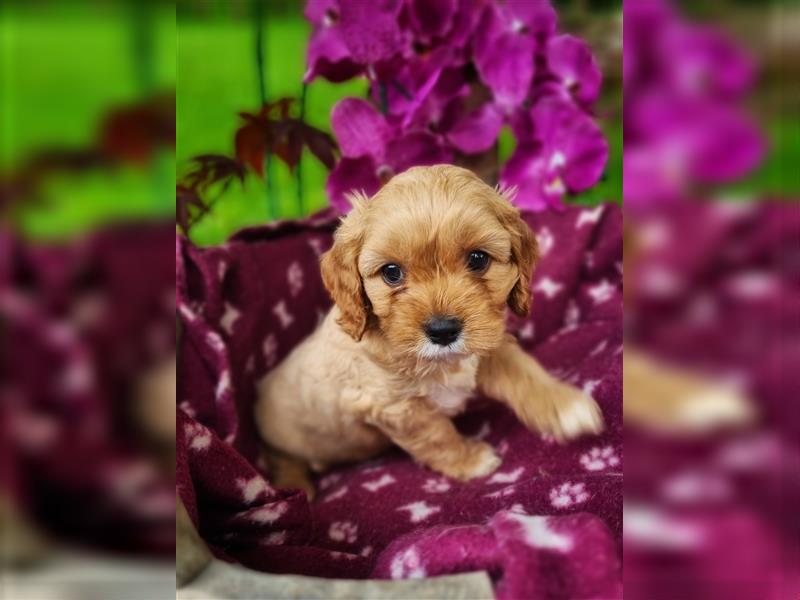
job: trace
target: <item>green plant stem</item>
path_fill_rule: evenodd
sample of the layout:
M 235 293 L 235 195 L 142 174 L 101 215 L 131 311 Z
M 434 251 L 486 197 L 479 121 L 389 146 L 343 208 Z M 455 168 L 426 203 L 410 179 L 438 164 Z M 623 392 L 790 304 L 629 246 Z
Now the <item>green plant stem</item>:
M 260 106 L 264 106 L 268 101 L 265 67 L 265 55 L 264 0 L 253 0 L 253 10 L 255 21 L 255 46 Z M 273 179 L 272 159 L 269 149 L 266 150 L 264 162 L 264 173 L 266 192 L 266 211 L 268 220 L 273 220 L 277 214 L 277 209 L 272 179 Z
M 297 196 L 298 216 L 302 217 L 305 213 L 304 204 L 304 192 L 302 171 L 303 159 L 303 153 L 302 150 L 296 167 Z M 308 87 L 305 81 L 302 85 L 300 99 L 300 121 L 305 123 L 305 115 L 307 99 Z

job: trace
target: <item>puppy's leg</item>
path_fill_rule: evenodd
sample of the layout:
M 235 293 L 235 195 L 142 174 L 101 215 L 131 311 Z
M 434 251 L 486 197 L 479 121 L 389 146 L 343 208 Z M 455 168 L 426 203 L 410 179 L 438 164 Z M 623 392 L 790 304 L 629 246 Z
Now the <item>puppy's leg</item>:
M 315 489 L 309 473 L 309 466 L 302 460 L 282 453 L 272 449 L 268 450 L 268 463 L 270 467 L 270 478 L 273 485 L 280 489 L 300 489 L 306 492 L 308 500 L 312 501 L 315 495 Z
M 434 408 L 423 398 L 414 398 L 405 401 L 374 407 L 367 418 L 367 422 L 381 430 L 395 443 L 406 451 L 418 462 L 432 469 L 455 479 L 464 480 L 485 476 L 492 473 L 502 462 L 489 445 L 483 442 L 467 439 L 460 435 L 449 418 Z
M 603 428 L 601 411 L 595 402 L 579 389 L 559 381 L 550 375 L 529 355 L 523 351 L 512 337 L 508 336 L 498 350 L 481 361 L 478 374 L 478 384 L 484 393 L 509 405 L 519 418 L 527 427 L 552 435 L 560 442 L 587 433 L 599 433 Z

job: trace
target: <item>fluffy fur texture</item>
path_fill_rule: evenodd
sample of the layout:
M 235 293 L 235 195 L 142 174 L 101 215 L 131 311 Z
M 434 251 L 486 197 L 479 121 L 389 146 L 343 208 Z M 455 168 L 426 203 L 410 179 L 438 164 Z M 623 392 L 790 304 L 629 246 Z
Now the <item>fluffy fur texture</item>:
M 528 427 L 564 440 L 603 428 L 600 412 L 593 400 L 573 387 L 553 379 L 504 332 L 506 307 L 521 316 L 527 315 L 531 305 L 530 277 L 538 253 L 535 239 L 504 192 L 489 187 L 469 171 L 452 166 L 417 167 L 395 177 L 371 199 L 353 197 L 353 208 L 337 231 L 333 247 L 321 258 L 322 277 L 336 304 L 319 328 L 259 383 L 256 422 L 262 437 L 271 447 L 322 470 L 330 464 L 368 458 L 396 443 L 423 465 L 461 481 L 489 475 L 501 462 L 489 444 L 461 437 L 449 418 L 463 409 L 467 398 L 477 389 L 507 404 Z M 460 337 L 445 347 L 430 343 L 424 331 L 424 323 L 438 314 L 457 318 L 464 324 Z M 488 269 L 480 274 L 467 269 L 467 258 L 474 249 L 484 251 L 492 257 Z M 401 266 L 405 275 L 401 285 L 391 287 L 382 279 L 381 268 L 390 262 Z

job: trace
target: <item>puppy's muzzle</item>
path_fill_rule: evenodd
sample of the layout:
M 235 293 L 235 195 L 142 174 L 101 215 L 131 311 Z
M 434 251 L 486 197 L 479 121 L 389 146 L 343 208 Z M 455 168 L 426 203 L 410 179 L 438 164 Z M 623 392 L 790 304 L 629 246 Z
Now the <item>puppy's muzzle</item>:
M 434 316 L 426 322 L 423 328 L 426 335 L 431 342 L 438 345 L 446 346 L 456 341 L 461 333 L 464 324 L 457 318 L 451 317 Z

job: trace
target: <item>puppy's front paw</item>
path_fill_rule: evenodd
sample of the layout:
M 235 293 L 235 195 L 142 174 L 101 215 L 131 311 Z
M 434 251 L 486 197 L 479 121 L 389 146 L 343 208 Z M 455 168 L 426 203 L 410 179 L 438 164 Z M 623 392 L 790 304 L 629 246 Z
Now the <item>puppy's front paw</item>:
M 463 449 L 450 460 L 443 461 L 433 466 L 434 469 L 449 477 L 463 481 L 486 476 L 494 472 L 500 465 L 502 460 L 494 451 L 491 446 L 483 442 L 472 440 L 465 440 Z
M 527 409 L 518 413 L 525 424 L 530 428 L 552 436 L 559 442 L 564 442 L 578 437 L 584 434 L 596 434 L 602 432 L 604 425 L 601 411 L 595 401 L 580 390 L 570 385 L 556 382 L 524 407 Z
M 559 441 L 571 440 L 584 434 L 598 434 L 603 431 L 604 425 L 601 411 L 595 400 L 573 388 L 567 388 L 571 394 L 556 405 L 557 428 L 552 432 Z

